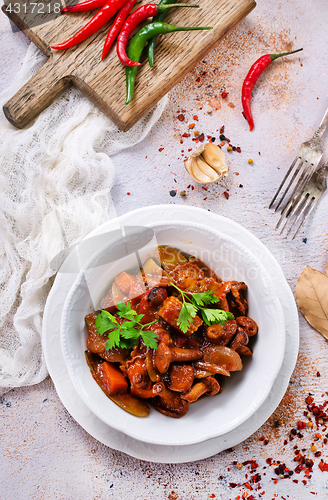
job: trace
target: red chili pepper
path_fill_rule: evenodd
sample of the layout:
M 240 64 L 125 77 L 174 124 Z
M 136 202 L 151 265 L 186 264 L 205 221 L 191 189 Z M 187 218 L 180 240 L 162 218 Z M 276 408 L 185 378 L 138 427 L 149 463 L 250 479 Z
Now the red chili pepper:
M 68 6 L 61 9 L 60 12 L 81 12 L 88 11 L 103 7 L 106 3 L 106 0 L 86 0 L 86 1 L 79 4 L 75 5 Z
M 263 71 L 269 66 L 271 62 L 277 58 L 287 55 L 295 53 L 304 49 L 303 48 L 292 51 L 283 53 L 273 54 L 268 54 L 264 55 L 257 60 L 251 67 L 244 81 L 242 89 L 242 104 L 245 117 L 252 131 L 254 127 L 254 123 L 251 111 L 251 96 L 253 88 L 256 82 Z
M 105 42 L 102 54 L 102 59 L 104 59 L 108 53 L 114 41 L 118 35 L 124 22 L 134 6 L 137 0 L 127 0 L 127 2 L 119 11 L 110 30 L 109 31 L 107 36 Z
M 124 4 L 125 4 L 126 0 L 108 0 L 107 2 L 89 22 L 80 30 L 72 37 L 63 43 L 56 45 L 50 47 L 56 50 L 61 50 L 69 48 L 75 45 L 80 43 L 96 32 L 108 22 Z
M 118 36 L 117 41 L 117 53 L 120 60 L 125 66 L 141 66 L 141 62 L 136 62 L 129 59 L 126 53 L 126 48 L 128 41 L 130 35 L 138 26 L 141 23 L 146 19 L 150 17 L 153 17 L 159 13 L 166 11 L 168 9 L 178 7 L 198 7 L 197 5 L 179 4 L 158 4 L 160 5 L 152 4 L 147 4 L 140 7 L 129 16 L 126 20 Z

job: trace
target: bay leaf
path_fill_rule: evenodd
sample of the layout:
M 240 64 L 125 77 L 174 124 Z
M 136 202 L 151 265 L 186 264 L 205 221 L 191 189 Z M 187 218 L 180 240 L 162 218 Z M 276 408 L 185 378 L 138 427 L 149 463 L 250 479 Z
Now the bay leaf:
M 307 266 L 300 276 L 296 286 L 295 293 L 297 302 L 300 309 L 306 319 L 311 326 L 321 333 L 324 337 L 328 339 L 328 276 L 308 266 Z

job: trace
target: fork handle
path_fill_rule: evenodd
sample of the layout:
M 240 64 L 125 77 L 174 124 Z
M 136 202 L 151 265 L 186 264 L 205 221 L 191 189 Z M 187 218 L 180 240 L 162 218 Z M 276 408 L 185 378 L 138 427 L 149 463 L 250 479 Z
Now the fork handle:
M 318 139 L 321 139 L 325 131 L 328 124 L 328 109 L 327 109 L 323 118 L 321 122 L 317 131 L 315 132 L 314 137 Z

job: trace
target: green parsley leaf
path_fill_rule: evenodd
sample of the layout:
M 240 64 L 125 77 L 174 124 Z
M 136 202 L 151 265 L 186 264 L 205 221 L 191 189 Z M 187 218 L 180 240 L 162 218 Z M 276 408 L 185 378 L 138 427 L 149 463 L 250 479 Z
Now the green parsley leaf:
M 126 339 L 133 339 L 137 340 L 138 339 L 140 335 L 139 330 L 138 331 L 135 327 L 135 324 L 131 322 L 124 322 L 121 326 L 121 336 L 125 338 Z
M 105 310 L 102 310 L 100 314 L 98 314 L 95 320 L 95 324 L 97 331 L 98 334 L 101 335 L 110 330 L 117 328 L 118 324 L 118 322 L 112 314 Z
M 190 297 L 194 303 L 198 306 L 203 306 L 207 304 L 210 304 L 219 302 L 219 299 L 215 296 L 213 291 L 206 291 L 204 292 L 198 293 L 200 292 L 192 293 Z
M 193 318 L 195 317 L 197 313 L 197 309 L 193 304 L 185 302 L 181 308 L 177 322 L 178 327 L 180 328 L 183 333 L 186 333 L 192 323 Z
M 106 349 L 112 349 L 116 346 L 119 346 L 120 342 L 120 328 L 118 328 L 116 329 L 111 331 L 108 335 L 108 339 L 106 342 Z
M 171 285 L 179 291 L 181 295 L 183 303 L 178 319 L 177 325 L 183 333 L 187 332 L 192 322 L 198 311 L 200 312 L 204 321 L 207 325 L 214 323 L 224 324 L 229 319 L 233 319 L 234 317 L 232 313 L 224 311 L 220 309 L 213 309 L 202 307 L 205 305 L 218 303 L 219 299 L 215 296 L 213 291 L 197 292 L 194 293 L 181 290 L 178 286 L 171 282 Z
M 119 312 L 120 313 L 118 313 L 121 318 L 124 318 L 130 320 L 134 320 L 136 321 L 135 317 L 137 316 L 137 312 L 136 311 L 131 309 L 131 305 L 132 304 L 128 303 L 121 302 L 117 304 L 117 308 Z M 143 316 L 142 314 L 141 317 Z
M 208 325 L 215 323 L 218 323 L 224 325 L 226 321 L 230 319 L 234 319 L 234 317 L 232 313 L 231 312 L 227 312 L 220 309 L 216 309 L 202 308 L 201 311 L 202 317 L 205 323 Z
M 124 348 L 132 349 L 136 344 L 136 339 L 127 339 L 121 338 L 119 347 Z
M 133 348 L 137 343 L 140 335 L 144 341 L 146 346 L 157 350 L 158 344 L 156 339 L 157 335 L 154 331 L 144 331 L 144 328 L 154 323 L 154 321 L 145 325 L 141 324 L 140 322 L 144 315 L 140 314 L 138 315 L 136 311 L 131 308 L 131 304 L 121 302 L 117 304 L 117 315 L 125 320 L 120 324 L 114 316 L 107 311 L 103 310 L 98 314 L 95 320 L 96 329 L 98 334 L 101 335 L 108 332 L 108 339 L 106 342 L 106 349 L 113 349 L 114 347 Z
M 152 349 L 157 349 L 157 342 L 156 338 L 158 337 L 158 334 L 152 331 L 142 331 L 141 334 L 143 340 L 146 346 Z

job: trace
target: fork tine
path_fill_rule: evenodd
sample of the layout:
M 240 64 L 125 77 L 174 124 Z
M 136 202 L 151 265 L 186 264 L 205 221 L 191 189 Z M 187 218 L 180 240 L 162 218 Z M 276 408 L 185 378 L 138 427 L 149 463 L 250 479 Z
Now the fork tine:
M 314 198 L 312 205 L 310 209 L 297 229 L 292 239 L 293 241 L 296 236 L 301 227 L 302 227 L 308 218 L 312 211 L 315 207 L 319 200 L 322 194 L 322 193 L 316 198 Z
M 307 162 L 304 160 L 302 160 L 296 169 L 287 187 L 284 192 L 282 197 L 276 207 L 275 210 L 276 212 L 279 208 L 286 195 L 294 181 L 301 169 L 303 165 L 304 165 L 303 171 L 300 177 L 301 179 L 302 177 L 302 176 L 307 169 Z M 298 188 L 299 180 L 295 188 L 296 189 Z
M 282 228 L 279 234 L 281 235 L 283 232 L 287 224 L 294 212 L 293 200 L 291 200 L 290 203 L 290 205 L 285 213 L 282 213 L 280 218 L 277 224 L 275 229 L 278 230 L 281 223 L 285 220 L 285 223 Z
M 297 155 L 289 168 L 286 174 L 276 192 L 273 198 L 270 203 L 269 208 L 271 208 L 275 201 L 284 184 L 289 176 L 296 163 L 299 158 L 299 155 Z
M 309 165 L 307 170 L 304 170 L 299 179 L 290 197 L 290 200 L 294 199 L 295 195 L 299 196 L 301 192 L 302 193 L 313 174 L 315 170 L 316 166 L 316 165 L 312 163 L 312 164 Z M 287 205 L 286 205 L 283 210 L 282 212 L 283 214 Z M 295 194 L 298 190 L 299 195 Z
M 277 224 L 275 229 L 277 230 L 282 222 L 285 218 L 287 219 L 293 214 L 295 210 L 294 211 L 296 204 L 303 198 L 301 198 L 303 193 L 301 189 L 297 186 L 298 189 L 294 196 L 295 197 L 290 197 L 281 214 L 280 218 Z M 283 228 L 280 234 L 281 234 L 284 228 Z
M 288 237 L 292 230 L 295 225 L 300 219 L 305 212 L 306 212 L 307 208 L 311 206 L 312 202 L 315 198 L 313 197 L 314 196 L 310 197 L 309 193 L 306 193 L 305 197 L 303 198 L 304 204 L 302 208 L 297 215 L 294 220 L 290 227 L 286 236 Z

